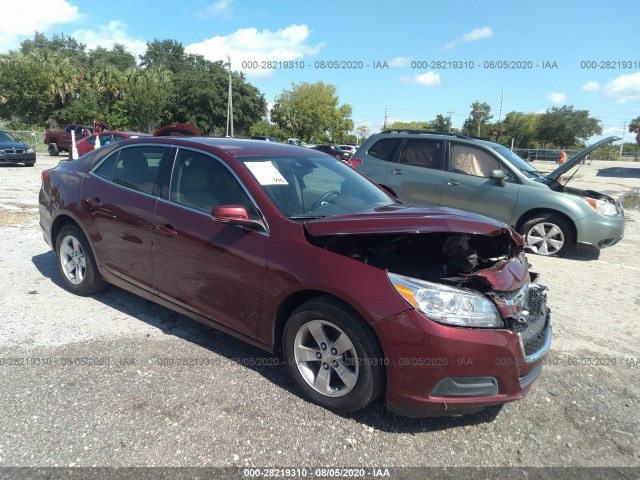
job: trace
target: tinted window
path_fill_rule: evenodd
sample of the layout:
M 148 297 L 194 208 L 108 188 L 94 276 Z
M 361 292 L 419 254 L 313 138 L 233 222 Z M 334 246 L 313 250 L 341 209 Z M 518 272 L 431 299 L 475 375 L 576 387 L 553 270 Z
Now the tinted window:
M 376 158 L 387 161 L 392 161 L 394 157 L 398 147 L 403 139 L 397 138 L 386 138 L 378 140 L 368 151 L 368 154 Z
M 450 170 L 454 172 L 489 178 L 491 170 L 500 169 L 500 163 L 496 158 L 484 151 L 467 145 L 453 144 L 451 149 L 450 160 Z
M 442 161 L 443 142 L 439 141 L 416 139 L 408 139 L 405 143 L 400 154 L 399 163 L 407 165 L 419 166 L 424 168 L 441 169 Z
M 128 187 L 148 193 L 152 193 L 156 175 L 160 165 L 160 162 L 165 151 L 165 147 L 151 146 L 129 147 L 121 150 L 113 175 L 113 181 Z
M 243 188 L 226 166 L 216 159 L 208 155 L 189 150 L 180 150 L 176 158 L 173 174 L 171 181 L 170 200 L 210 214 L 214 207 L 224 205 L 241 205 L 245 207 L 250 218 L 255 219 L 259 218 L 256 210 Z
M 111 180 L 113 175 L 113 171 L 118 157 L 118 152 L 116 152 L 111 155 L 104 161 L 100 165 L 94 172 L 98 176 Z

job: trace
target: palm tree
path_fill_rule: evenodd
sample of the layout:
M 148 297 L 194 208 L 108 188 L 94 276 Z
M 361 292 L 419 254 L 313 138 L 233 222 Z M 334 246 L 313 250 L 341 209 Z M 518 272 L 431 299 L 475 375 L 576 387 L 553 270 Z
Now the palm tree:
M 632 120 L 630 124 L 628 129 L 630 133 L 636 133 L 636 143 L 635 156 L 634 161 L 638 161 L 638 148 L 640 145 L 640 116 Z

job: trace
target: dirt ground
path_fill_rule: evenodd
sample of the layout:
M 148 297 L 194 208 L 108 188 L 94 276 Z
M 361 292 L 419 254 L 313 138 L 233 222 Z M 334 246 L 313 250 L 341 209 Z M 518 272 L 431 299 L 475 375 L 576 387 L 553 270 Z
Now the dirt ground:
M 39 155 L 35 168 L 0 166 L 0 424 L 0 466 L 356 466 L 379 467 L 414 466 L 640 466 L 640 390 L 640 328 L 640 225 L 640 165 L 632 162 L 597 162 L 582 167 L 570 185 L 600 190 L 626 202 L 627 216 L 626 237 L 617 245 L 598 253 L 581 247 L 564 259 L 529 256 L 533 271 L 541 272 L 541 282 L 549 287 L 549 300 L 554 316 L 554 337 L 547 365 L 525 400 L 467 417 L 416 420 L 389 414 L 381 400 L 356 415 L 338 416 L 301 398 L 282 365 L 257 349 L 115 287 L 86 299 L 64 291 L 56 273 L 55 260 L 39 229 L 37 202 L 41 170 L 56 165 L 59 159 Z

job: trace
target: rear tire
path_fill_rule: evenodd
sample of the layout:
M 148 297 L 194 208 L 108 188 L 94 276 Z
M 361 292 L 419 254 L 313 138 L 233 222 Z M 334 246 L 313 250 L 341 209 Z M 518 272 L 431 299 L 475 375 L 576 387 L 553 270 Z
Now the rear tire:
M 575 236 L 572 228 L 568 221 L 558 215 L 549 213 L 535 216 L 523 224 L 519 232 L 524 236 L 526 245 L 537 248 L 537 254 L 544 256 L 565 256 L 575 242 Z
M 56 156 L 59 154 L 59 150 L 57 144 L 55 143 L 49 143 L 48 148 L 48 152 L 50 155 L 51 156 Z
M 380 395 L 384 387 L 385 372 L 384 365 L 385 361 L 376 337 L 365 321 L 338 300 L 331 297 L 321 297 L 308 301 L 300 306 L 291 314 L 283 333 L 283 353 L 290 374 L 294 381 L 307 397 L 317 404 L 339 413 L 351 413 L 363 408 Z
M 60 231 L 57 236 L 55 245 L 56 261 L 59 273 L 67 289 L 72 292 L 79 295 L 89 295 L 105 288 L 107 284 L 102 278 L 97 268 L 96 262 L 87 239 L 81 229 L 75 225 L 66 225 Z

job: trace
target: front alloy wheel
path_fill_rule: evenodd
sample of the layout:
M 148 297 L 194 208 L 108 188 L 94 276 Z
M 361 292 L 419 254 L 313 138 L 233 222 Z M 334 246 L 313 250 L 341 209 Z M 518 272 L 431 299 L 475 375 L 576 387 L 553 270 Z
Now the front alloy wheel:
M 564 256 L 573 244 L 573 231 L 567 221 L 557 215 L 549 214 L 531 219 L 522 226 L 521 233 L 525 238 L 526 244 L 536 249 L 537 253 L 544 256 Z
M 339 300 L 329 296 L 324 296 L 309 301 L 301 305 L 292 313 L 287 322 L 283 334 L 283 354 L 291 377 L 308 398 L 322 406 L 340 413 L 350 413 L 363 408 L 381 394 L 385 383 L 385 362 L 377 339 L 371 328 L 361 317 L 345 304 Z
M 297 368 L 302 377 L 310 387 L 320 394 L 332 397 L 341 397 L 352 391 L 357 382 L 359 370 L 357 353 L 353 344 L 347 335 L 337 326 L 327 321 L 321 320 L 312 320 L 301 327 L 296 334 L 294 348 L 294 355 Z

